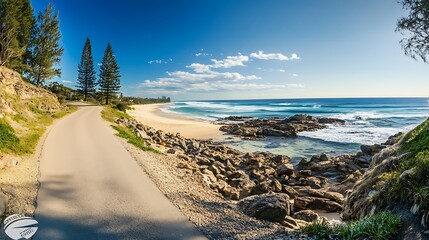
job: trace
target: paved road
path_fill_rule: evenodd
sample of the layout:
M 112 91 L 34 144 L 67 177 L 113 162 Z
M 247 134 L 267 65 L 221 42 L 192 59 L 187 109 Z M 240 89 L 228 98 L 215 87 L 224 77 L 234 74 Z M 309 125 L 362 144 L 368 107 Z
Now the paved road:
M 84 240 L 99 239 L 206 239 L 168 200 L 141 169 L 114 135 L 112 130 L 100 115 L 102 107 L 96 106 L 84 106 L 79 110 L 60 120 L 53 126 L 46 139 L 42 152 L 42 158 L 40 163 L 41 179 L 41 185 L 38 196 L 35 218 L 39 221 L 39 229 L 34 239 L 48 240 L 63 239 Z

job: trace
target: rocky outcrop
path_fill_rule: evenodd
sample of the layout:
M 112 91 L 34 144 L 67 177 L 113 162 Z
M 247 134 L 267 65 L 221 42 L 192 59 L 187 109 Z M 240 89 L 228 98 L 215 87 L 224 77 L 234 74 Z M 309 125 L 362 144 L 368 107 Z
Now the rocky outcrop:
M 288 156 L 272 154 L 267 152 L 243 153 L 218 143 L 208 140 L 199 140 L 183 138 L 180 134 L 165 133 L 139 123 L 135 120 L 120 118 L 117 123 L 132 129 L 136 135 L 144 139 L 146 145 L 160 145 L 165 147 L 165 152 L 183 160 L 183 164 L 179 164 L 178 167 L 189 169 L 201 175 L 207 185 L 228 199 L 240 201 L 244 212 L 256 217 L 265 218 L 265 212 L 271 212 L 270 206 L 280 204 L 283 208 L 271 221 L 281 222 L 280 217 L 288 216 L 291 212 L 306 209 L 322 209 L 328 211 L 340 210 L 337 206 L 343 202 L 342 194 L 328 191 L 329 186 L 335 181 L 314 173 L 310 170 L 299 170 L 295 169 Z M 288 203 L 298 198 L 304 199 L 315 198 L 325 204 L 321 206 L 316 204 L 297 205 L 301 208 L 293 207 Z M 301 222 L 294 222 L 290 216 L 287 221 L 280 224 L 297 227 Z M 252 202 L 252 208 L 244 206 L 245 202 L 248 206 Z M 288 199 L 286 202 L 278 199 Z
M 250 139 L 254 139 L 263 138 L 268 136 L 287 137 L 296 137 L 298 132 L 307 131 L 316 131 L 327 127 L 327 124 L 345 124 L 344 120 L 332 118 L 317 118 L 304 114 L 298 114 L 285 119 L 274 118 L 264 119 L 257 119 L 246 117 L 240 117 L 234 116 L 226 118 L 223 120 L 232 121 L 241 121 L 238 123 L 230 123 L 220 127 L 220 130 L 229 134 L 239 136 Z M 225 124 L 224 121 L 221 122 Z
M 291 163 L 289 156 L 273 154 L 266 152 L 243 153 L 219 143 L 208 140 L 187 139 L 178 134 L 166 133 L 144 125 L 132 119 L 119 118 L 117 123 L 130 128 L 149 145 L 161 145 L 166 149 L 164 153 L 174 155 L 184 162 L 176 167 L 189 169 L 200 175 L 208 187 L 221 194 L 227 199 L 238 200 L 239 209 L 251 216 L 258 218 L 277 222 L 290 228 L 297 228 L 310 219 L 314 218 L 314 214 L 306 214 L 311 216 L 304 217 L 304 210 L 321 210 L 327 212 L 341 212 L 344 201 L 344 196 L 356 182 L 370 164 L 373 156 L 363 153 L 351 154 L 335 157 L 331 157 L 326 154 L 314 156 L 309 160 L 303 158 L 296 167 Z M 295 219 L 293 213 L 302 212 L 296 216 L 304 219 Z
M 13 115 L 18 113 L 22 114 L 23 109 L 28 109 L 30 103 L 31 104 L 38 109 L 46 111 L 56 111 L 61 109 L 61 106 L 54 94 L 42 88 L 33 85 L 22 80 L 20 74 L 12 70 L 0 66 L 0 119 L 7 115 Z

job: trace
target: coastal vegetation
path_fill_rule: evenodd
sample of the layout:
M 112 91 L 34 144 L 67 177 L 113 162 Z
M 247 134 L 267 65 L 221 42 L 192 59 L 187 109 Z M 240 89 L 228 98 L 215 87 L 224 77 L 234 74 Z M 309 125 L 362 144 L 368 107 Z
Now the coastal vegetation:
M 409 11 L 409 15 L 398 20 L 397 26 L 396 30 L 408 36 L 401 40 L 401 44 L 406 54 L 414 59 L 421 58 L 424 62 L 428 62 L 429 48 L 429 0 L 403 0 L 401 1 L 403 8 Z
M 127 142 L 132 144 L 141 150 L 148 151 L 160 154 L 161 152 L 147 144 L 145 140 L 135 134 L 136 130 L 136 126 L 128 126 L 128 127 L 117 124 L 116 120 L 120 118 L 125 119 L 131 119 L 133 118 L 129 115 L 122 109 L 108 105 L 109 106 L 105 106 L 102 112 L 102 117 L 106 120 L 112 123 L 111 127 L 117 131 L 116 135 L 123 138 L 127 140 Z
M 316 239 L 332 239 L 351 240 L 368 239 L 387 240 L 394 236 L 399 230 L 401 223 L 399 216 L 394 215 L 388 212 L 381 212 L 374 215 L 355 221 L 345 224 L 336 224 L 332 225 L 325 220 L 316 221 L 301 228 L 300 231 L 305 234 Z

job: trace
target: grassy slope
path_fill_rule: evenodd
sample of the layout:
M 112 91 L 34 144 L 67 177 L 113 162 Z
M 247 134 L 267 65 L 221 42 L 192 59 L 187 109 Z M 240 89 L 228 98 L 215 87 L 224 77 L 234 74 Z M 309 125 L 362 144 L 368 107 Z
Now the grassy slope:
M 156 153 L 161 154 L 161 152 L 151 147 L 146 145 L 144 140 L 135 135 L 134 132 L 135 129 L 131 128 L 129 128 L 116 124 L 116 119 L 120 118 L 121 117 L 128 119 L 132 119 L 132 117 L 127 114 L 127 113 L 123 111 L 119 111 L 119 110 L 110 106 L 105 106 L 103 111 L 102 112 L 102 117 L 108 121 L 115 124 L 111 125 L 117 132 L 118 133 L 116 135 L 125 139 L 127 139 L 128 143 L 130 143 L 142 150 L 146 151 L 150 151 Z
M 31 105 L 30 104 L 29 110 L 33 113 L 31 119 L 28 118 L 19 113 L 11 116 L 9 120 L 5 119 L 0 119 L 0 143 L 0 152 L 8 154 L 14 154 L 21 155 L 34 153 L 35 148 L 40 138 L 48 126 L 56 119 L 60 118 L 76 109 L 75 107 L 69 107 L 67 110 L 51 113 L 40 110 Z M 18 128 L 15 130 L 11 125 L 12 121 L 14 126 L 24 126 Z
M 386 203 L 394 201 L 412 204 L 419 206 L 419 213 L 424 214 L 429 214 L 429 119 L 428 119 L 404 136 L 398 153 L 406 155 L 400 161 L 397 169 L 389 174 L 391 181 L 387 193 L 388 197 Z M 405 176 L 404 171 L 411 172 Z
M 27 95 L 24 100 L 16 94 L 9 92 L 0 85 L 0 97 L 3 101 L 1 103 L 0 108 L 12 109 L 13 113 L 9 112 L 4 115 L 0 120 L 0 154 L 11 154 L 22 155 L 34 153 L 35 148 L 40 138 L 48 125 L 52 124 L 53 120 L 62 117 L 68 113 L 74 111 L 75 107 L 63 107 L 61 111 L 56 107 L 55 111 L 41 110 L 42 106 L 60 106 L 55 96 L 43 89 L 38 88 L 21 80 L 19 74 L 5 68 L 0 68 L 0 73 L 14 78 L 11 82 L 15 81 L 16 86 L 24 87 Z

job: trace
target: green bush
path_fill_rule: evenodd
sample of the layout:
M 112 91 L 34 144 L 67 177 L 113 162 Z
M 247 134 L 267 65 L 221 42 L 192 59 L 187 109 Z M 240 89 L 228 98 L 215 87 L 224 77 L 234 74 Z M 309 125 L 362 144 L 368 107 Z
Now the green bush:
M 116 104 L 115 108 L 123 112 L 126 112 L 127 106 L 127 105 L 123 103 L 120 103 Z
M 0 120 L 0 151 L 8 153 L 15 150 L 20 145 L 20 141 L 18 137 L 16 136 L 13 128 L 3 120 Z
M 399 217 L 388 212 L 381 212 L 372 216 L 359 220 L 345 224 L 339 224 L 331 225 L 326 221 L 318 221 L 308 225 L 300 229 L 301 232 L 317 239 L 335 239 L 348 240 L 367 239 L 388 240 L 398 232 L 401 223 Z

